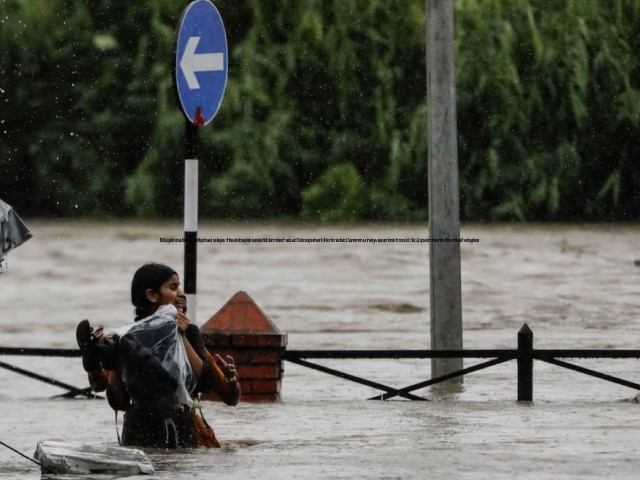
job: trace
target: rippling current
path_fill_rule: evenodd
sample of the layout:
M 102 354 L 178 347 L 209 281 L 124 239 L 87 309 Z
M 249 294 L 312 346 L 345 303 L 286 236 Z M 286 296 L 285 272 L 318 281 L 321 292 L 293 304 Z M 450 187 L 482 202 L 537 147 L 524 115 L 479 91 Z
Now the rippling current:
M 534 364 L 534 402 L 518 404 L 515 361 L 467 375 L 459 392 L 441 393 L 424 389 L 414 393 L 432 399 L 428 402 L 365 400 L 380 391 L 285 362 L 282 401 L 276 404 L 241 403 L 236 409 L 207 401 L 203 411 L 222 443 L 222 449 L 173 452 L 149 451 L 160 479 L 263 479 L 548 478 L 637 478 L 640 406 L 634 390 L 540 362 Z M 199 245 L 197 324 L 202 324 L 239 290 L 246 291 L 288 337 L 290 349 L 429 349 L 429 243 L 364 243 L 365 238 L 427 238 L 427 226 L 302 227 L 293 225 L 207 224 L 200 227 L 199 238 L 247 239 L 331 238 L 361 241 L 317 242 L 204 242 Z M 461 237 L 478 239 L 477 243 L 461 243 L 464 348 L 515 348 L 518 331 L 525 322 L 533 331 L 535 348 L 640 348 L 640 228 L 636 226 L 464 225 Z M 7 272 L 0 274 L 0 346 L 75 348 L 74 327 L 83 317 L 112 328 L 131 322 L 133 315 L 128 294 L 133 271 L 147 261 L 160 261 L 182 271 L 183 244 L 159 240 L 183 237 L 181 224 L 42 222 L 26 220 L 35 237 L 9 255 Z M 104 400 L 50 399 L 64 391 L 0 368 L 0 440 L 30 455 L 40 439 L 115 445 L 117 440 L 113 413 Z M 317 362 L 397 388 L 430 378 L 430 360 L 330 360 Z M 2 356 L 0 360 L 79 386 L 87 385 L 79 359 Z M 575 360 L 580 365 L 640 383 L 640 360 Z M 0 478 L 39 478 L 37 467 L 0 446 Z M 465 367 L 484 361 L 468 358 Z

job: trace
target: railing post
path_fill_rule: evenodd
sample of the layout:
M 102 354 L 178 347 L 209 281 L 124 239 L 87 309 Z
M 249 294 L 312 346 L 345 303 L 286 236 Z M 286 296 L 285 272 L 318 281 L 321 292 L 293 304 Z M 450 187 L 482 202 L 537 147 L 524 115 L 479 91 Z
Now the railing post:
M 533 401 L 533 333 L 526 323 L 524 324 L 518 333 L 518 354 L 517 358 L 518 368 L 518 401 Z

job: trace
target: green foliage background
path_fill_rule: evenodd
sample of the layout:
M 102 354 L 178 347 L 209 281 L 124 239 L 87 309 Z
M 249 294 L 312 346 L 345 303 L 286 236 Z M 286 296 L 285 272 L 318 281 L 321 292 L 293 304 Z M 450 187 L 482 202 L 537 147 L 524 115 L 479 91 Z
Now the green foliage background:
M 424 0 L 282 0 L 276 3 L 254 0 L 217 0 L 228 35 L 230 72 L 222 107 L 211 124 L 200 129 L 200 218 L 301 218 L 314 221 L 425 220 L 427 208 L 426 82 Z M 550 3 L 531 0 L 456 0 L 456 51 L 461 217 L 466 220 L 618 221 L 638 219 L 640 204 L 640 0 L 558 0 Z M 181 216 L 185 121 L 175 98 L 172 75 L 177 20 L 187 3 L 164 0 L 117 1 L 113 0 L 2 0 L 0 10 L 0 197 L 17 207 L 23 216 Z

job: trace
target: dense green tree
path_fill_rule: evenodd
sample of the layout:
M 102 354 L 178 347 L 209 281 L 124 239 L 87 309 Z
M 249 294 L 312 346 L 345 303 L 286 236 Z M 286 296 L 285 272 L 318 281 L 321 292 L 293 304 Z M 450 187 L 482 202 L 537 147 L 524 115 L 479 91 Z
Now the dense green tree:
M 426 220 L 427 206 L 426 84 L 424 0 L 283 0 L 275 4 L 258 0 L 216 0 L 227 30 L 230 58 L 229 79 L 222 107 L 213 122 L 200 130 L 200 209 L 202 218 L 301 218 L 326 221 L 389 220 Z M 463 220 L 637 220 L 640 205 L 640 84 L 640 0 L 534 2 L 530 0 L 456 0 L 456 53 L 461 211 Z M 135 2 L 63 0 L 4 0 L 0 5 L 0 197 L 19 207 L 22 215 L 53 216 L 100 215 L 179 216 L 181 212 L 185 121 L 174 96 L 173 73 L 177 21 L 188 1 L 140 0 Z
M 637 148 L 640 114 L 640 82 L 637 46 L 640 40 L 640 2 L 619 0 L 604 3 L 596 0 L 541 2 L 525 0 L 457 0 L 457 28 L 458 116 L 460 125 L 462 213 L 465 218 L 537 220 L 637 220 L 640 207 L 640 157 Z

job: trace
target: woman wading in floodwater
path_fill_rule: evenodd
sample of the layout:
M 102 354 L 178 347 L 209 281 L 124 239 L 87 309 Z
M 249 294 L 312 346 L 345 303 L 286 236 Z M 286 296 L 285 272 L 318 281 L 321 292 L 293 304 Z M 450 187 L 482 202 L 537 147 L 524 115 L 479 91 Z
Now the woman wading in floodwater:
M 146 264 L 138 269 L 134 275 L 131 287 L 131 300 L 136 309 L 135 324 L 122 334 L 106 335 L 101 325 L 94 333 L 86 319 L 79 324 L 76 332 L 78 343 L 83 354 L 83 365 L 89 376 L 92 387 L 96 392 L 106 389 L 110 407 L 125 412 L 121 445 L 156 448 L 193 448 L 197 446 L 193 412 L 189 396 L 193 397 L 202 392 L 216 392 L 227 405 L 236 405 L 241 394 L 234 360 L 228 356 L 226 361 L 216 354 L 210 362 L 198 327 L 189 322 L 186 312 L 186 299 L 180 287 L 179 277 L 172 268 L 160 264 Z M 219 446 L 211 430 L 212 443 L 206 446 Z M 164 346 L 169 346 L 165 353 L 157 354 Z M 180 332 L 176 341 L 175 328 Z M 176 319 L 174 324 L 168 319 Z

